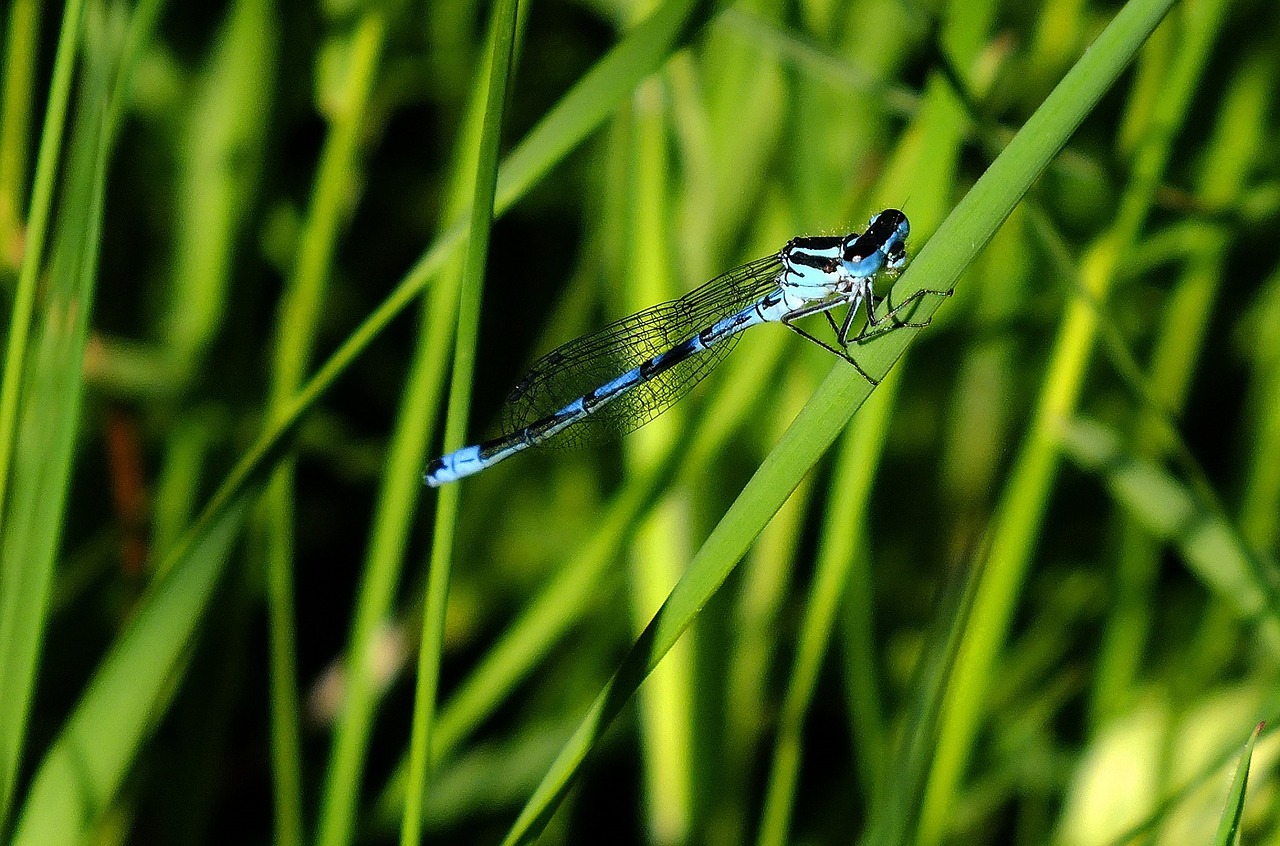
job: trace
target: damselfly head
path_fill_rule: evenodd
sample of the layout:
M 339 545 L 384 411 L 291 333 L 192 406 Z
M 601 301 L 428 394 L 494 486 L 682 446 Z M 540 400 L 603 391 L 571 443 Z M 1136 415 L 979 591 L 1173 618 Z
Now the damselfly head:
M 885 268 L 895 270 L 901 267 L 905 260 L 905 241 L 911 228 L 905 214 L 896 209 L 887 209 L 871 217 L 866 231 L 859 236 L 848 239 L 843 251 L 843 260 L 848 274 L 860 277 L 872 276 Z

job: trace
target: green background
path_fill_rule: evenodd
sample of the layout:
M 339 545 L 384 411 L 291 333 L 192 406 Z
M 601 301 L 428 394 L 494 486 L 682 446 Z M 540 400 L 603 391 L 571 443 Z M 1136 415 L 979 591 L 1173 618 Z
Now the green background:
M 194 3 L 12 0 L 5 6 L 0 169 L 0 840 L 26 844 L 472 842 L 1069 844 L 1274 842 L 1279 836 L 1271 738 L 1249 733 L 1280 710 L 1280 190 L 1276 138 L 1280 8 L 1252 1 L 1010 2 L 465 2 Z M 923 299 L 917 321 L 853 350 L 881 385 L 777 325 L 754 329 L 691 397 L 622 442 L 580 451 L 532 451 L 439 492 L 420 484 L 427 459 L 497 431 L 503 397 L 537 355 L 611 320 L 676 296 L 798 234 L 845 234 L 887 206 L 911 217 L 910 264 L 892 293 L 955 288 L 955 297 Z

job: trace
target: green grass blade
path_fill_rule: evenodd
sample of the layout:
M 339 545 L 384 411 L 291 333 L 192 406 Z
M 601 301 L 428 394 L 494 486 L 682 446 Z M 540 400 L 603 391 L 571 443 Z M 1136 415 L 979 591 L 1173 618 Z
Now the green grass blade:
M 1251 734 L 1241 755 L 1217 834 L 1214 841 L 1215 846 L 1235 846 L 1239 841 L 1239 830 L 1244 808 L 1250 765 L 1254 748 L 1265 724 L 1260 722 Z
M 177 213 L 172 284 L 156 331 L 166 371 L 176 388 L 188 388 L 205 364 L 206 353 L 227 320 L 229 292 L 237 255 L 257 198 L 278 73 L 281 32 L 271 0 L 238 0 L 228 11 L 217 38 L 193 88 L 191 107 L 180 136 Z
M 476 177 L 471 210 L 467 254 L 462 276 L 449 404 L 446 416 L 443 450 L 452 450 L 464 445 L 468 427 L 481 298 L 487 264 L 490 229 L 493 220 L 500 134 L 511 82 L 511 63 L 516 41 L 517 0 L 503 0 L 492 9 L 496 22 L 492 28 L 487 93 L 476 163 Z M 421 840 L 422 813 L 421 800 L 427 785 L 429 757 L 435 727 L 440 665 L 443 652 L 444 628 L 455 532 L 461 486 L 454 483 L 439 490 L 417 669 L 407 797 L 401 833 L 401 844 L 412 846 Z
M 1228 569 L 1243 569 L 1256 588 L 1260 613 L 1267 613 L 1272 620 L 1268 625 L 1280 632 L 1280 592 L 1274 586 L 1271 564 L 1263 560 L 1229 518 L 1225 508 L 1203 469 L 1178 429 L 1165 403 L 1173 402 L 1145 377 L 1123 338 L 1112 323 L 1106 320 L 1099 302 L 1088 290 L 1078 291 L 1080 303 L 1094 313 L 1107 356 L 1126 386 L 1142 405 L 1141 430 L 1134 436 L 1143 446 L 1140 454 L 1121 456 L 1114 437 L 1100 427 L 1089 426 L 1090 435 L 1075 443 L 1076 447 L 1086 444 L 1082 455 L 1092 456 L 1096 465 L 1100 462 L 1099 455 L 1107 455 L 1117 461 L 1134 460 L 1144 464 L 1155 464 L 1150 442 L 1155 441 L 1163 451 L 1167 451 L 1188 480 L 1188 499 L 1207 525 L 1212 523 L 1235 552 Z M 1071 264 L 1064 256 L 1065 250 L 1057 239 L 1045 237 L 1047 226 L 1039 212 L 1029 215 L 1036 223 L 1034 230 L 1040 234 L 1060 267 Z M 1059 437 L 1058 420 L 1053 420 L 1054 437 Z M 1068 271 L 1062 275 L 1073 278 L 1075 273 Z
M 10 815 L 18 767 L 26 744 L 26 732 L 45 633 L 49 598 L 69 487 L 82 392 L 82 366 L 95 284 L 109 139 L 110 77 L 108 48 L 103 35 L 97 32 L 79 101 L 49 276 L 51 288 L 42 313 L 25 382 L 27 387 L 14 453 L 13 494 L 0 547 L 0 830 Z M 5 364 L 20 367 L 21 354 Z M 5 378 L 18 376 L 7 368 Z
M 1280 270 L 1273 270 L 1261 287 L 1257 303 L 1246 324 L 1258 341 L 1253 346 L 1251 382 L 1256 410 L 1253 425 L 1253 443 L 1250 449 L 1250 465 L 1245 475 L 1240 518 L 1242 532 L 1251 544 L 1260 549 L 1275 551 L 1280 544 L 1280 344 L 1276 340 L 1280 333 Z
M 609 116 L 641 81 L 660 66 L 695 31 L 703 25 L 718 5 L 705 0 L 666 0 L 651 15 L 628 32 L 625 38 L 593 67 L 540 121 L 519 146 L 514 149 L 499 171 L 495 207 L 503 211 Z
M 600 734 L 725 579 L 758 532 L 833 441 L 870 392 L 870 387 L 852 368 L 838 367 L 831 373 L 713 531 L 658 614 L 599 697 L 504 839 L 507 844 L 529 842 L 546 822 Z M 1134 56 L 1140 45 L 1167 11 L 1171 0 L 1136 0 L 1126 5 L 946 220 L 895 285 L 895 300 L 922 290 L 949 289 L 998 228 L 1028 188 Z M 883 374 L 904 353 L 916 330 L 904 329 L 881 336 L 865 346 L 860 360 L 870 374 Z M 926 301 L 913 319 L 928 319 L 938 305 Z
M 443 289 L 456 290 L 454 286 L 444 285 L 432 289 L 425 304 L 398 419 L 387 454 L 363 576 L 347 651 L 347 685 L 335 730 L 317 829 L 316 843 L 329 846 L 350 842 L 356 829 L 361 783 L 378 694 L 375 678 L 379 633 L 391 617 L 394 596 L 422 487 L 421 472 L 437 419 L 438 395 L 444 384 L 448 358 L 447 340 L 452 333 L 453 311 L 436 297 Z
M 1168 792 L 1145 819 L 1140 821 L 1114 839 L 1106 842 L 1106 846 L 1127 846 L 1148 842 L 1152 835 L 1179 807 L 1192 800 L 1198 792 L 1202 794 L 1207 784 L 1211 786 L 1219 778 L 1234 758 L 1239 763 L 1243 762 L 1237 740 L 1232 740 L 1228 746 L 1222 748 L 1215 754 L 1205 756 L 1205 761 L 1192 773 L 1186 776 L 1176 788 Z
M 3 88 L 0 92 L 0 176 L 0 274 L 6 276 L 20 267 L 24 202 L 26 190 L 29 131 L 34 93 L 36 55 L 38 42 L 39 6 L 38 0 L 16 0 L 10 6 L 6 30 L 6 48 L 2 63 Z
M 628 177 L 612 185 L 615 196 L 605 201 L 625 210 L 625 222 L 615 227 L 605 221 L 603 229 L 620 230 L 624 265 L 618 277 L 628 282 L 614 313 L 622 315 L 677 296 L 676 276 L 669 260 L 673 250 L 668 222 L 675 214 L 669 178 L 673 166 L 667 151 L 671 143 L 665 105 L 671 87 L 666 74 L 656 74 L 643 82 L 632 97 L 631 109 L 620 118 L 614 154 L 624 163 Z M 693 825 L 694 770 L 696 669 L 693 636 L 675 646 L 637 702 L 646 830 L 651 840 L 668 843 L 687 842 Z M 665 496 L 637 528 L 624 556 L 630 577 L 627 607 L 633 632 L 639 633 L 679 576 L 677 567 L 686 543 L 682 529 L 687 518 L 686 504 L 678 494 Z M 624 444 L 624 459 L 630 467 L 644 467 L 668 450 L 687 411 L 678 407 L 649 424 Z
M 839 450 L 817 564 L 779 722 L 758 839 L 761 845 L 787 843 L 800 764 L 802 731 L 855 553 L 867 540 L 869 532 L 866 522 L 872 487 L 888 433 L 901 380 L 890 376 L 845 433 L 846 445 Z M 913 231 L 925 239 L 936 228 L 949 204 L 967 121 L 951 91 L 933 79 L 894 159 L 886 168 L 885 183 L 896 186 L 912 182 Z M 868 749 L 862 754 L 882 758 L 884 750 Z M 872 672 L 857 667 L 853 672 Z
M 176 422 L 166 440 L 165 456 L 156 481 L 155 508 L 152 523 L 152 546 L 154 558 L 167 562 L 169 552 L 173 549 L 184 527 L 188 525 L 193 515 L 201 476 L 212 436 L 211 427 L 202 415 L 192 414 Z
M 1226 226 L 1205 226 L 1197 233 L 1184 233 L 1183 240 L 1191 249 L 1186 269 L 1180 274 L 1163 316 L 1151 356 L 1149 394 L 1166 413 L 1181 415 L 1210 331 L 1210 319 L 1228 273 L 1226 266 L 1230 236 Z M 1151 612 L 1157 607 L 1150 594 L 1160 565 L 1160 547 L 1142 530 L 1127 522 L 1123 528 L 1115 567 L 1114 610 L 1102 641 L 1101 666 L 1096 675 L 1092 711 L 1096 722 L 1124 708 L 1126 695 L 1136 688 L 1136 678 L 1154 621 Z M 1208 207 L 1225 207 L 1236 203 L 1244 190 L 1258 150 L 1263 146 L 1271 84 L 1270 65 L 1259 56 L 1251 58 L 1222 102 L 1197 187 L 1197 194 Z M 1149 411 L 1136 421 L 1133 444 L 1148 455 L 1159 456 L 1167 452 L 1164 414 Z
M 18 424 L 18 402 L 22 378 L 26 371 L 27 342 L 34 312 L 37 281 L 40 273 L 47 270 L 44 263 L 45 240 L 52 209 L 53 194 L 62 150 L 64 126 L 84 9 L 84 0 L 70 0 L 64 8 L 45 120 L 42 130 L 27 224 L 26 240 L 6 345 L 3 374 L 0 378 L 0 537 L 8 533 L 7 510 L 10 471 L 14 448 L 14 433 Z M 2 774 L 9 766 L 5 763 L 0 770 L 0 812 L 8 805 L 9 779 Z
M 6 734 L 0 738 L 0 830 L 12 807 L 15 773 L 25 745 L 27 723 L 45 629 L 50 588 L 61 535 L 83 390 L 83 364 L 96 287 L 109 157 L 142 49 L 149 39 L 160 6 L 159 0 L 141 3 L 127 20 L 95 6 L 85 30 L 86 63 L 49 272 L 49 290 L 29 372 L 24 377 L 28 392 L 18 433 L 12 503 L 0 541 L 0 721 Z M 33 203 L 32 223 L 48 214 L 45 182 L 56 168 L 56 145 L 48 149 L 43 138 Z M 61 92 L 55 87 L 46 132 L 61 128 Z M 61 36 L 74 39 L 78 10 Z M 6 378 L 19 376 L 8 368 L 21 360 L 21 354 L 6 360 Z M 0 466 L 10 455 L 7 439 L 0 450 Z M 34 249 L 26 258 L 38 264 L 40 252 Z
M 228 562 L 231 550 L 244 521 L 247 499 L 233 503 L 171 573 L 156 584 L 150 598 L 102 662 L 79 703 L 37 770 L 14 837 L 15 846 L 59 846 L 81 842 L 93 830 L 119 789 L 136 754 L 167 703 L 175 677 L 195 637 L 198 624 Z
M 375 664 L 379 633 L 393 614 L 394 593 L 406 553 L 413 516 L 424 488 L 420 474 L 438 422 L 438 409 L 450 361 L 462 273 L 461 261 L 451 261 L 424 299 L 414 351 L 396 425 L 386 459 L 347 650 L 347 690 L 335 730 L 315 841 L 322 846 L 336 846 L 350 842 L 357 827 L 360 787 L 376 703 Z M 449 205 L 443 219 L 453 220 L 469 205 L 475 186 L 475 151 L 479 148 L 488 78 L 487 64 L 477 68 L 463 125 L 454 144 Z M 523 24 L 525 15 L 519 14 L 517 24 Z
M 766 49 L 788 59 L 817 79 L 837 83 L 862 97 L 870 97 L 881 101 L 890 112 L 906 117 L 912 115 L 919 106 L 919 96 L 914 90 L 887 82 L 816 45 L 738 6 L 734 6 L 726 11 L 717 25 L 738 30 Z
M 921 819 L 926 787 L 949 686 L 967 630 L 973 622 L 972 615 L 982 576 L 983 557 L 977 557 L 965 567 L 955 571 L 941 591 L 938 614 L 934 618 L 915 668 L 902 731 L 894 747 L 882 751 L 887 760 L 882 770 L 884 783 L 878 792 L 879 801 L 872 811 L 862 842 L 876 846 L 897 846 L 914 842 L 915 830 Z
M 988 683 L 993 676 L 1002 643 L 1010 625 L 1047 508 L 1058 465 L 1057 444 L 1051 430 L 1057 419 L 1070 414 L 1079 399 L 1097 333 L 1097 314 L 1092 305 L 1074 300 L 1068 307 L 1052 349 L 1033 419 L 1009 476 L 994 523 L 991 553 L 974 616 L 981 621 L 964 644 L 940 738 L 940 746 L 930 781 L 921 838 L 923 846 L 933 846 L 944 839 L 954 800 L 984 713 Z M 1097 301 L 1102 303 L 1115 280 L 1120 257 L 1134 243 L 1151 206 L 1178 128 L 1182 125 L 1226 6 L 1212 1 L 1183 3 L 1180 11 L 1187 26 L 1186 43 L 1159 94 L 1155 122 L 1135 157 L 1133 175 L 1123 196 L 1113 226 L 1099 237 L 1082 263 L 1082 286 Z M 1141 43 L 1172 4 L 1129 2 L 1106 31 L 1124 29 Z M 1062 89 L 1097 54 L 1101 36 L 1055 91 Z
M 835 617 L 853 562 L 855 547 L 865 540 L 865 517 L 855 521 L 849 515 L 864 515 L 902 378 L 902 371 L 895 371 L 881 384 L 845 433 L 836 459 L 820 551 L 796 650 L 795 661 L 779 717 L 757 843 L 761 846 L 780 846 L 790 841 L 789 833 L 802 755 L 802 731 L 834 624 Z M 884 750 L 865 749 L 865 738 L 863 755 L 879 756 Z M 874 667 L 853 669 L 857 672 L 875 673 Z

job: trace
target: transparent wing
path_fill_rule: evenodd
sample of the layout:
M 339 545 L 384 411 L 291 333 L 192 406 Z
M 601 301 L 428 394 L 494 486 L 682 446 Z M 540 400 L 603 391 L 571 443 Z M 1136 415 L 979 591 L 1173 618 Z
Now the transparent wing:
M 777 254 L 735 268 L 675 300 L 647 308 L 561 346 L 539 359 L 510 393 L 503 411 L 504 432 L 515 432 L 562 409 L 572 401 L 689 338 L 718 321 L 745 308 L 773 290 L 782 267 Z M 612 440 L 643 425 L 681 398 L 731 350 L 738 337 L 736 333 L 626 392 L 540 446 L 566 448 Z

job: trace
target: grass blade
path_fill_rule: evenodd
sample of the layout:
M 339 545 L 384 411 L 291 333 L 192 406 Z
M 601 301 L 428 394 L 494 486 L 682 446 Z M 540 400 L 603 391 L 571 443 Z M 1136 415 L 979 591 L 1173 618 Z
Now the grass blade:
M 487 94 L 476 164 L 476 179 L 471 210 L 466 262 L 463 270 L 451 386 L 443 449 L 447 451 L 462 446 L 467 434 L 480 309 L 497 181 L 499 139 L 510 87 L 511 65 L 516 39 L 517 0 L 503 0 L 494 7 Z M 443 652 L 444 626 L 460 491 L 460 485 L 447 485 L 439 492 L 418 661 L 407 795 L 400 843 L 411 846 L 421 841 L 422 812 L 421 801 L 427 781 L 429 757 L 435 726 L 440 664 Z
M 34 94 L 36 46 L 39 42 L 39 3 L 34 0 L 17 0 L 10 5 L 5 52 L 2 62 L 4 84 L 0 97 L 3 111 L 0 115 L 0 271 L 6 275 L 20 267 L 24 200 L 26 189 L 29 132 Z
M 940 738 L 940 746 L 929 785 L 924 822 L 919 835 L 924 846 L 934 846 L 945 838 L 955 796 L 982 720 L 987 692 L 1045 516 L 1059 460 L 1053 429 L 1057 419 L 1070 414 L 1079 400 L 1098 329 L 1098 319 L 1092 303 L 1070 302 L 1053 345 L 1034 415 L 1005 486 L 994 525 L 990 557 L 974 616 L 981 621 L 964 644 Z M 1210 1 L 1181 4 L 1180 11 L 1188 26 L 1185 49 L 1181 50 L 1156 103 L 1152 125 L 1134 159 L 1134 173 L 1121 200 L 1113 225 L 1099 236 L 1082 262 L 1082 287 L 1101 303 L 1114 282 L 1120 258 L 1135 241 L 1153 201 L 1178 128 L 1183 124 L 1226 4 Z M 1129 2 L 1116 17 L 1107 32 L 1123 28 L 1138 47 L 1173 4 Z M 1060 90 L 1098 50 L 1101 36 L 1056 90 Z
M 64 8 L 45 120 L 42 131 L 30 206 L 27 218 L 26 242 L 7 340 L 4 372 L 0 379 L 0 536 L 7 533 L 6 507 L 21 380 L 26 370 L 27 341 L 34 311 L 36 288 L 39 273 L 46 269 L 43 262 L 47 226 L 51 215 L 54 186 L 62 150 L 64 126 L 84 9 L 84 0 L 69 0 Z M 0 764 L 0 812 L 8 806 L 9 784 L 4 772 L 8 764 Z
M 149 600 L 100 665 L 85 694 L 37 770 L 14 837 L 14 846 L 54 846 L 82 842 L 112 801 L 147 734 L 153 729 L 173 690 L 173 680 L 197 632 L 201 616 L 226 567 L 233 544 L 244 522 L 247 498 L 233 503 L 170 575 L 156 584 Z
M 1217 846 L 1233 846 L 1239 841 L 1239 828 L 1244 809 L 1250 765 L 1255 745 L 1264 727 L 1265 723 L 1259 723 L 1251 734 L 1241 755 L 1217 834 L 1214 841 Z
M 17 434 L 12 498 L 0 542 L 0 733 L 0 831 L 3 827 L 13 800 L 17 771 L 26 743 L 26 732 L 45 632 L 48 603 L 68 490 L 81 400 L 83 359 L 95 282 L 109 139 L 110 77 L 108 46 L 97 32 L 82 90 L 50 271 L 51 290 L 43 312 L 25 382 L 26 400 Z M 5 372 L 6 385 L 24 370 L 22 350 L 11 349 Z M 9 456 L 8 431 L 0 452 Z M 34 249 L 28 260 L 37 262 L 39 251 Z
M 743 349 L 727 366 L 732 370 L 700 413 L 691 417 L 687 429 L 644 471 L 630 477 L 597 522 L 597 530 L 528 603 L 467 678 L 460 683 L 440 713 L 432 749 L 433 766 L 456 757 L 462 745 L 520 683 L 534 673 L 540 660 L 593 610 L 618 554 L 659 500 L 658 493 L 676 473 L 680 479 L 700 479 L 766 389 L 759 374 L 772 372 L 782 354 L 783 344 Z M 402 762 L 378 803 L 378 820 L 386 819 L 403 801 L 407 763 Z
M 796 650 L 795 662 L 780 716 L 758 839 L 761 845 L 787 843 L 800 764 L 802 730 L 835 621 L 835 616 L 857 551 L 872 533 L 867 523 L 872 487 L 896 405 L 901 369 L 889 376 L 845 433 L 845 444 L 838 454 L 816 570 Z M 950 200 L 967 121 L 951 91 L 933 79 L 895 160 L 886 169 L 886 182 L 892 184 L 912 179 L 913 230 L 925 239 L 937 227 Z M 880 758 L 884 750 L 867 749 L 863 754 Z M 848 515 L 865 515 L 855 522 Z
M 837 367 L 827 378 L 711 534 L 664 605 L 600 695 L 504 839 L 507 844 L 529 842 L 545 824 L 600 734 L 729 574 L 754 537 L 828 447 L 870 392 L 870 386 L 850 368 Z M 949 289 L 994 233 L 1032 183 L 1122 71 L 1171 5 L 1170 0 L 1135 0 L 1126 5 L 941 226 L 895 286 L 895 298 L 905 298 L 920 290 Z M 881 336 L 864 348 L 863 365 L 871 374 L 882 374 L 904 353 L 916 330 L 905 329 Z M 928 319 L 938 306 L 927 301 L 913 320 Z

